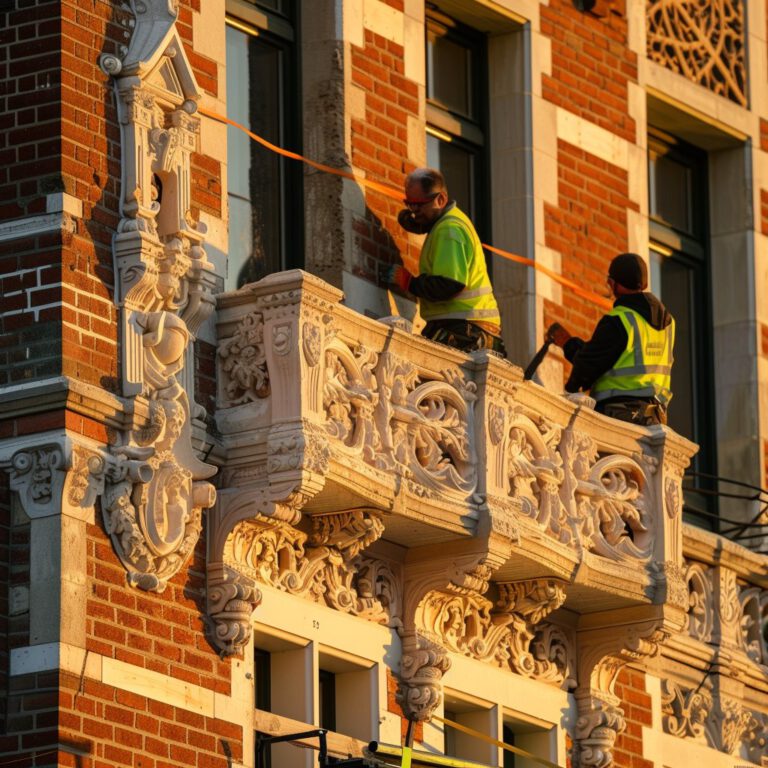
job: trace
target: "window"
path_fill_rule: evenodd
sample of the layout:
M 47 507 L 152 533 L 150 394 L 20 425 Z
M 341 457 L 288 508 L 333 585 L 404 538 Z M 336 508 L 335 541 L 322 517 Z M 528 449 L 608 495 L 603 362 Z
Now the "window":
M 302 261 L 301 206 L 297 202 L 301 195 L 301 169 L 298 163 L 285 159 L 263 147 L 237 128 L 228 125 L 228 176 L 229 236 L 228 263 L 225 288 L 231 290 L 258 279 L 272 272 L 300 265 Z M 226 32 L 227 102 L 228 117 L 270 142 L 294 150 L 298 149 L 300 131 L 295 4 L 294 0 L 262 0 L 251 5 L 241 1 L 237 5 L 237 16 L 228 15 Z
M 330 731 L 336 731 L 336 686 L 335 675 L 331 672 L 326 670 L 320 669 L 319 674 L 318 686 L 319 726 Z
M 681 434 L 699 444 L 701 449 L 693 461 L 692 469 L 699 473 L 716 474 L 716 435 L 713 405 L 714 399 L 711 302 L 711 286 L 708 247 L 708 229 L 707 156 L 705 152 L 655 130 L 649 138 L 649 179 L 651 289 L 663 302 L 676 319 L 675 359 L 672 382 L 674 396 L 669 408 L 669 425 Z M 686 493 L 686 505 L 689 511 L 716 512 L 715 500 L 694 490 Z M 699 478 L 687 484 L 703 491 L 712 489 L 706 478 Z M 710 518 L 699 516 L 696 522 L 711 528 Z
M 482 239 L 487 236 L 489 228 L 486 163 L 487 125 L 487 52 L 486 36 L 437 11 L 428 11 L 426 50 L 427 76 L 427 165 L 441 170 L 446 178 L 450 194 L 473 221 Z

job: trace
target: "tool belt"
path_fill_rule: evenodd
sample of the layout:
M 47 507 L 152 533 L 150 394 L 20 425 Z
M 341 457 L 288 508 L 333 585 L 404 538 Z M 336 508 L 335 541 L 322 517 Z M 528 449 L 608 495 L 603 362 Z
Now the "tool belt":
M 654 398 L 627 398 L 625 399 L 611 399 L 598 403 L 596 410 L 606 415 L 620 420 L 645 426 L 667 424 L 667 407 Z
M 423 336 L 432 340 L 467 352 L 488 349 L 506 357 L 506 350 L 502 339 L 492 334 L 480 327 L 470 322 L 462 320 L 434 320 L 427 323 L 422 331 Z

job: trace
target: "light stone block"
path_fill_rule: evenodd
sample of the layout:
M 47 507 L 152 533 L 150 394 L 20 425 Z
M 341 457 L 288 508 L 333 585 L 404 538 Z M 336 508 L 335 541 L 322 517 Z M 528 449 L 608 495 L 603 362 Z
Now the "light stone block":
M 626 212 L 627 218 L 627 246 L 629 251 L 644 255 L 647 252 L 649 240 L 649 225 L 646 211 L 647 207 L 647 202 L 646 205 L 641 207 L 641 211 L 638 212 L 628 208 Z
M 543 76 L 551 76 L 552 72 L 551 41 L 550 38 L 538 33 L 531 33 L 530 45 L 532 52 L 528 66 L 530 66 L 531 72 L 531 82 L 530 86 L 532 94 L 540 97 L 542 94 L 542 82 Z
M 355 2 L 345 2 L 342 4 L 343 12 L 342 25 L 343 23 L 343 39 L 350 45 L 360 47 L 364 47 L 364 22 L 363 3 L 358 0 Z
M 66 193 L 54 193 L 46 195 L 46 213 L 65 213 L 78 218 L 82 218 L 83 214 L 83 207 L 80 199 Z
M 214 692 L 192 684 L 172 678 L 164 674 L 135 666 L 119 660 L 105 657 L 102 663 L 102 682 L 107 685 L 193 712 L 209 717 L 214 717 Z
M 642 213 L 648 216 L 648 158 L 647 149 L 627 143 L 628 181 L 628 198 L 638 204 Z
M 228 129 L 227 125 L 219 121 L 203 116 L 201 120 L 200 131 L 200 152 L 222 163 L 222 174 L 227 162 L 227 137 Z M 226 104 L 220 100 L 211 100 L 210 106 L 206 104 L 206 108 L 219 114 L 226 115 Z M 222 190 L 226 190 L 225 179 L 222 177 Z M 240 130 L 234 127 L 235 131 Z
M 399 11 L 378 0 L 363 0 L 363 23 L 365 28 L 399 45 L 404 45 L 405 40 L 404 29 L 404 15 Z
M 362 120 L 366 120 L 366 91 L 350 82 L 347 86 L 346 91 L 346 102 L 347 108 L 345 114 L 345 120 L 350 121 L 354 118 Z
M 193 47 L 196 53 L 207 57 L 221 64 L 226 62 L 226 41 L 225 6 L 223 3 L 200 2 L 200 11 L 192 14 Z
M 427 157 L 425 124 L 423 119 L 408 114 L 407 121 L 407 132 L 408 158 L 418 166 L 424 165 Z
M 404 77 L 420 85 L 426 86 L 425 39 L 423 21 L 419 21 L 406 14 L 403 22 L 404 26 Z
M 620 168 L 627 169 L 628 165 L 628 142 L 615 134 L 562 108 L 557 107 L 556 114 L 557 137 L 579 148 L 584 151 Z

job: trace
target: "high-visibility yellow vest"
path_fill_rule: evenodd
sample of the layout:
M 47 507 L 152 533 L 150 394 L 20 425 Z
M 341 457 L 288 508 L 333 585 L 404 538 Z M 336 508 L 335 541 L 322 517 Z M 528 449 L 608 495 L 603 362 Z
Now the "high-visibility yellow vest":
M 483 249 L 477 233 L 466 215 L 455 206 L 439 217 L 422 246 L 419 265 L 419 273 L 450 278 L 463 284 L 465 288 L 455 296 L 443 301 L 430 301 L 424 298 L 420 299 L 420 313 L 425 320 L 456 319 L 501 324 L 500 315 L 488 275 Z
M 617 306 L 607 315 L 619 318 L 628 336 L 627 346 L 613 367 L 596 380 L 591 389 L 590 395 L 598 401 L 617 396 L 634 397 L 656 397 L 664 405 L 672 399 L 671 382 L 675 328 L 674 319 L 665 329 L 657 330 L 637 312 L 624 306 Z

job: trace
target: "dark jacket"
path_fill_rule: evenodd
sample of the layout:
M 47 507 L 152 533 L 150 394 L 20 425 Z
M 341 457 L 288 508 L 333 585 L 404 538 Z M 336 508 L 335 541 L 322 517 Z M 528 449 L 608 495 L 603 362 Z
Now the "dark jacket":
M 599 377 L 612 368 L 626 348 L 628 341 L 628 337 L 620 319 L 614 316 L 604 315 L 598 323 L 589 342 L 574 336 L 567 342 L 564 348 L 565 358 L 574 365 L 565 387 L 567 392 L 588 391 Z M 639 313 L 653 328 L 660 330 L 667 327 L 673 318 L 664 305 L 650 292 L 623 295 L 616 299 L 614 306 L 625 306 Z

